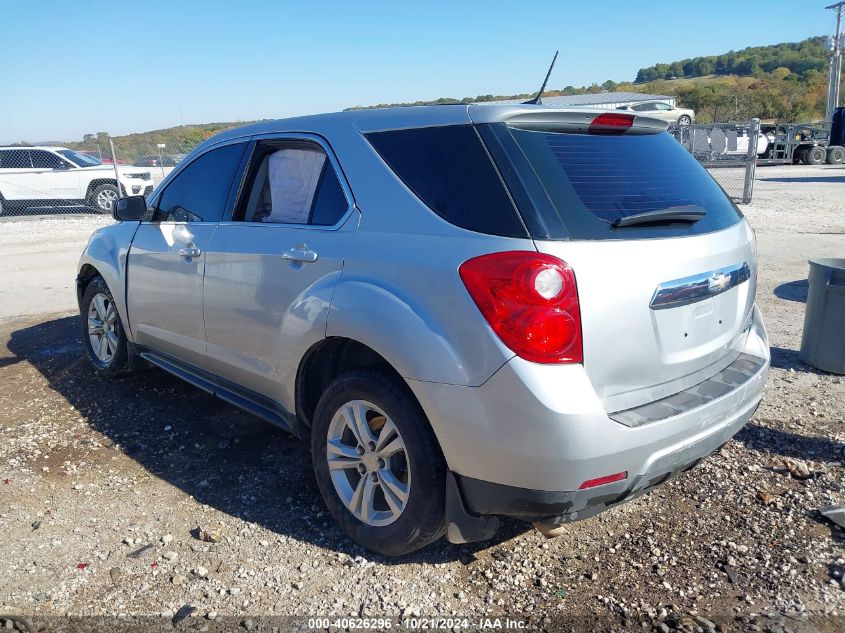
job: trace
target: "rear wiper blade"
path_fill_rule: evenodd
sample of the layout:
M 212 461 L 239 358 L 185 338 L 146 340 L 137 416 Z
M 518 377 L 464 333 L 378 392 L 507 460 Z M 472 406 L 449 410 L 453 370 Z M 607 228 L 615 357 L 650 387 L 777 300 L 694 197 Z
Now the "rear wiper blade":
M 611 223 L 614 228 L 624 227 L 650 223 L 660 223 L 683 222 L 695 223 L 705 217 L 706 211 L 680 210 L 668 210 L 654 210 L 618 218 Z

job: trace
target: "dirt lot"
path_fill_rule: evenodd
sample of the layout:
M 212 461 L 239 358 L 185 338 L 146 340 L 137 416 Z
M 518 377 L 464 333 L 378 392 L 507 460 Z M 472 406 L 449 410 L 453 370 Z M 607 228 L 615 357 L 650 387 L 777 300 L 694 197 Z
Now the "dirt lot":
M 746 429 L 704 464 L 639 500 L 568 528 L 566 535 L 550 542 L 523 524 L 507 523 L 494 542 L 458 547 L 442 541 L 408 558 L 385 561 L 353 546 L 331 523 L 314 487 L 306 445 L 154 369 L 113 383 L 97 380 L 81 358 L 73 285 L 75 261 L 91 229 L 107 220 L 54 218 L 0 222 L 0 268 L 4 281 L 0 305 L 0 612 L 36 617 L 75 615 L 147 615 L 146 627 L 257 631 L 265 616 L 298 616 L 298 620 L 272 620 L 280 628 L 307 623 L 307 616 L 470 616 L 469 628 L 479 628 L 478 617 L 510 617 L 546 629 L 591 629 L 845 631 L 845 531 L 817 515 L 817 507 L 845 501 L 845 379 L 806 367 L 798 359 L 806 291 L 807 258 L 845 254 L 845 168 L 776 167 L 759 169 L 754 204 L 743 210 L 758 233 L 760 268 L 758 299 L 771 336 L 773 366 L 763 403 Z M 796 460 L 810 471 L 806 480 L 790 476 L 784 460 Z M 215 544 L 196 539 L 197 527 L 221 535 Z

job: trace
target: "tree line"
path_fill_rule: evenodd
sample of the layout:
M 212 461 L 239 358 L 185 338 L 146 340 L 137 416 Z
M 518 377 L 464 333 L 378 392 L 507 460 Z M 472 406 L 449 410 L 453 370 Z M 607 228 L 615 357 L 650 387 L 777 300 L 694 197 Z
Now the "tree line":
M 795 43 L 783 43 L 765 46 L 751 47 L 714 56 L 701 56 L 668 63 L 659 63 L 639 70 L 634 83 L 644 83 L 662 79 L 667 80 L 714 75 L 762 76 L 777 69 L 784 68 L 797 79 L 809 79 L 816 73 L 826 73 L 828 58 L 824 37 L 814 37 Z

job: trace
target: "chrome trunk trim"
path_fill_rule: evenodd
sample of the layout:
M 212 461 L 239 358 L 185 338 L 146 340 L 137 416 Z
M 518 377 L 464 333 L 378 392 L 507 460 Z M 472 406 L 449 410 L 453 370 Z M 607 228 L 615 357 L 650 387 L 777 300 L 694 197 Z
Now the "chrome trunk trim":
M 659 284 L 649 304 L 651 309 L 665 309 L 697 302 L 722 293 L 749 280 L 751 276 L 750 265 L 746 262 L 670 281 Z

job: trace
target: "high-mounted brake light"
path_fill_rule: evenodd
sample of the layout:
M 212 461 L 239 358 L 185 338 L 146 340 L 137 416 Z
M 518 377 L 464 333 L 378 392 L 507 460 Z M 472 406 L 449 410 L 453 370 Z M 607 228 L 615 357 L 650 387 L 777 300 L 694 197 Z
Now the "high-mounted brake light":
M 591 123 L 589 127 L 589 133 L 622 133 L 632 127 L 635 116 L 634 115 L 619 113 L 603 113 L 596 117 Z
M 521 358 L 538 363 L 581 363 L 583 358 L 580 309 L 574 272 L 565 262 L 553 256 L 534 252 L 512 251 L 484 255 L 468 260 L 460 266 L 459 273 L 468 291 L 484 317 L 501 340 Z

